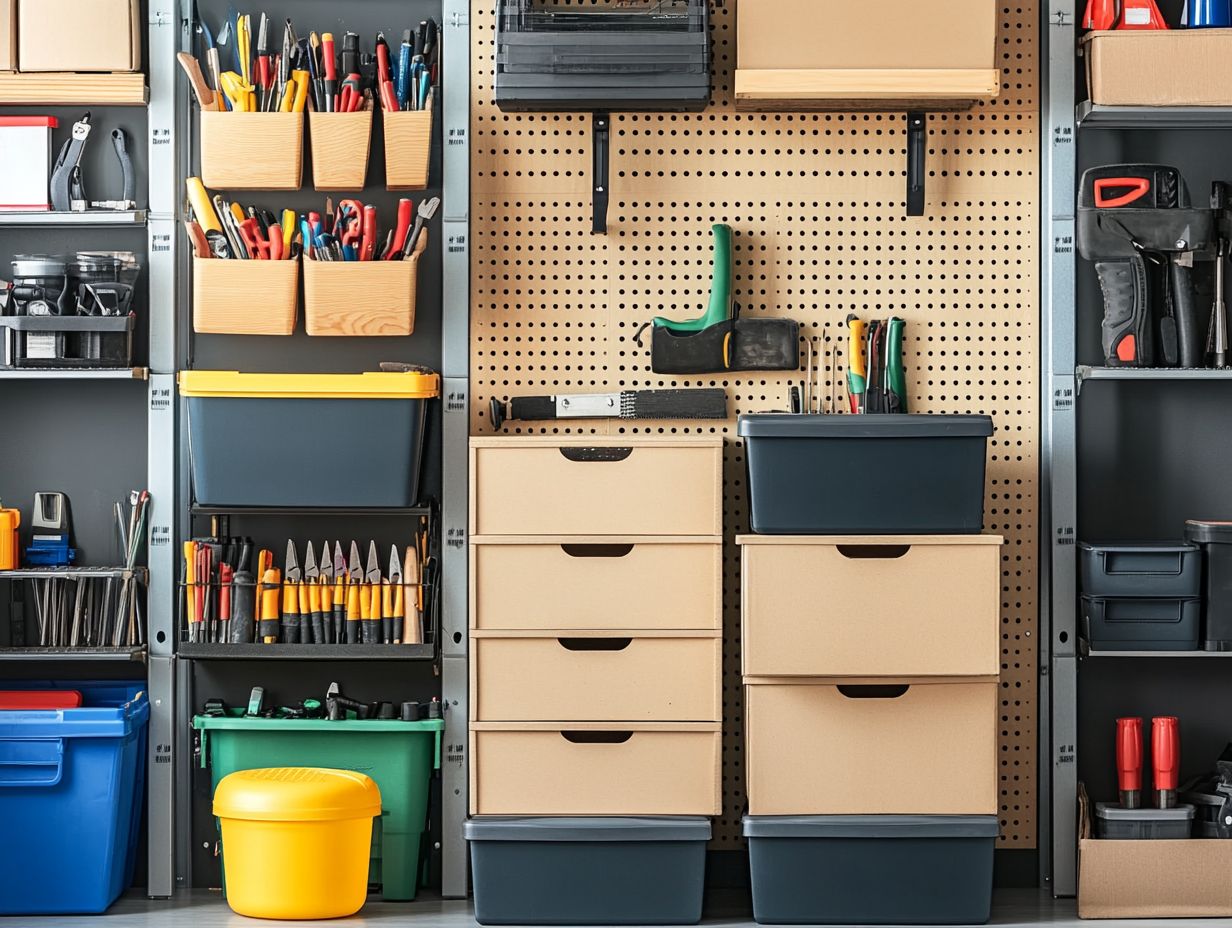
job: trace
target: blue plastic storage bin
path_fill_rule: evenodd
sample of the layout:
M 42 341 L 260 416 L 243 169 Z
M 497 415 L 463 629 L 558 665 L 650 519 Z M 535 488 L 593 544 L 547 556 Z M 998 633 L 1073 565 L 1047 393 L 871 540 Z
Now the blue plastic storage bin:
M 132 882 L 143 810 L 149 706 L 145 682 L 17 682 L 0 684 L 5 689 L 73 688 L 83 692 L 83 707 L 61 711 L 0 711 L 0 821 L 5 840 L 0 841 L 0 915 L 87 914 L 103 913 Z

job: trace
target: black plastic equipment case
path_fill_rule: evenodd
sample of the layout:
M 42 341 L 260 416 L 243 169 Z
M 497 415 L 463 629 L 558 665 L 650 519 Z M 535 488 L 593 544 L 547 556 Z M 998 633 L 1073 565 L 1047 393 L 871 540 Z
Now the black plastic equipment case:
M 1084 636 L 1094 651 L 1190 651 L 1198 649 L 1200 602 L 1197 598 L 1136 598 L 1083 596 L 1081 600 Z
M 769 413 L 740 416 L 737 433 L 744 440 L 748 469 L 752 532 L 762 534 L 974 534 L 982 531 L 987 439 L 994 432 L 991 417 L 952 415 L 808 415 Z
M 712 833 L 709 819 L 692 817 L 564 818 L 490 816 L 472 819 L 464 825 L 464 835 L 470 846 L 476 922 L 487 925 L 695 925 L 701 920 L 704 891 L 706 847 Z
M 3 366 L 21 369 L 93 369 L 124 368 L 132 366 L 134 315 L 121 316 L 43 316 L 0 316 L 0 329 L 3 333 Z
M 1097 802 L 1095 820 L 1096 838 L 1119 840 L 1182 840 L 1191 838 L 1195 811 L 1193 805 L 1180 805 L 1167 809 L 1149 808 L 1127 809 L 1115 804 Z
M 1232 522 L 1190 520 L 1186 522 L 1185 538 L 1198 545 L 1202 552 L 1202 648 L 1209 651 L 1232 651 Z
M 865 816 L 745 816 L 742 827 L 749 846 L 754 918 L 760 924 L 983 924 L 989 919 L 992 899 L 994 851 L 999 829 L 997 816 L 919 816 L 869 815 Z
M 1146 597 L 1197 598 L 1201 592 L 1201 551 L 1195 544 L 1171 542 L 1134 542 L 1112 544 L 1080 543 L 1081 590 L 1084 595 L 1100 597 Z
M 699 111 L 707 106 L 710 80 L 709 0 L 600 0 L 596 4 L 550 5 L 540 0 L 498 0 L 495 102 L 504 111 Z

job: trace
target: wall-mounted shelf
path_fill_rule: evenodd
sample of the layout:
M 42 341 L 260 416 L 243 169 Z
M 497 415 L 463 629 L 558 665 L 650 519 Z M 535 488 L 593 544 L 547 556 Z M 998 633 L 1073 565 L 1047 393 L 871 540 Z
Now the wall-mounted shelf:
M 1096 105 L 1087 100 L 1077 107 L 1076 119 L 1078 126 L 1113 129 L 1203 129 L 1232 127 L 1232 107 L 1145 107 Z
M 195 660 L 262 660 L 331 661 L 351 660 L 364 661 L 432 661 L 435 656 L 434 644 L 404 645 L 386 645 L 240 644 L 182 643 L 178 646 L 177 654 L 180 658 Z
M 93 210 L 82 212 L 57 212 L 53 211 L 31 212 L 0 212 L 0 226 L 22 228 L 64 227 L 83 228 L 126 226 L 137 227 L 145 227 L 147 220 L 147 212 L 142 210 L 126 211 Z
M 351 516 L 408 517 L 431 515 L 428 507 L 279 507 L 239 507 L 209 506 L 194 504 L 189 509 L 193 516 L 297 516 L 313 517 L 332 516 Z
M 135 368 L 105 369 L 59 369 L 49 370 L 27 369 L 0 369 L 0 380 L 99 380 L 146 381 L 149 377 L 149 369 L 144 367 Z
M 67 106 L 120 105 L 143 106 L 148 103 L 149 93 L 143 74 L 113 73 L 88 74 L 55 72 L 51 73 L 0 73 L 0 105 L 54 105 Z
M 54 648 L 42 647 L 20 648 L 0 648 L 0 662 L 44 662 L 48 661 L 89 662 L 146 663 L 147 651 L 145 646 L 129 648 Z
M 1191 651 L 1094 651 L 1087 650 L 1083 657 L 1104 659 L 1113 658 L 1131 658 L 1135 659 L 1148 658 L 1164 659 L 1179 658 L 1185 659 L 1196 658 L 1232 658 L 1232 652 L 1206 651 L 1202 650 Z
M 778 69 L 738 69 L 735 73 L 735 103 L 739 110 L 781 109 L 799 111 L 834 109 L 853 110 L 884 109 L 899 111 L 908 109 L 957 110 L 968 108 L 979 101 L 994 99 L 1000 91 L 1001 73 L 994 69 L 826 69 L 804 70 Z
M 143 581 L 147 580 L 148 570 L 143 567 L 126 568 L 122 567 L 32 567 L 0 572 L 0 580 L 30 579 L 35 580 L 60 579 L 96 579 L 115 578 L 124 579 L 130 576 L 134 576 Z
M 1089 380 L 1128 381 L 1193 380 L 1232 380 L 1232 369 L 1182 368 L 1122 368 L 1081 365 L 1076 368 L 1075 375 L 1079 384 Z

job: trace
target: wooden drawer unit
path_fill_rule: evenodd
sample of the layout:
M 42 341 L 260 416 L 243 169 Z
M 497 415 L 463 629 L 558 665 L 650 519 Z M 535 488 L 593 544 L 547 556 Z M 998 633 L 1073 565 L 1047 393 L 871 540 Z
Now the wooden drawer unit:
M 722 616 L 722 542 L 720 537 L 601 537 L 480 536 L 471 539 L 471 628 L 479 630 L 499 629 L 550 630 L 591 629 L 693 629 L 718 631 Z
M 470 535 L 670 535 L 721 536 L 723 439 L 687 439 L 518 437 L 471 439 L 471 504 Z
M 746 783 L 750 815 L 997 814 L 998 684 L 993 680 L 823 681 L 789 681 L 767 678 L 746 680 Z
M 715 815 L 720 813 L 721 736 L 718 723 L 684 724 L 528 724 L 473 723 L 470 735 L 470 812 L 474 815 Z
M 654 637 L 567 634 L 557 637 L 513 637 L 497 632 L 495 637 L 481 634 L 471 639 L 471 711 L 476 721 L 585 721 L 606 722 L 647 721 L 716 722 L 722 720 L 721 687 L 722 640 L 714 633 L 689 636 L 673 632 Z
M 1000 537 L 987 535 L 964 536 L 840 537 L 742 536 L 742 654 L 744 674 L 751 676 L 996 676 L 1000 666 Z

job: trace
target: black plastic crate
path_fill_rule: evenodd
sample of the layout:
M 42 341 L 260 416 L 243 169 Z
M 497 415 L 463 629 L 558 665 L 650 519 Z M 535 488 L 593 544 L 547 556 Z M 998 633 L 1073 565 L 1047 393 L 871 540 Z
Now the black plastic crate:
M 20 369 L 103 369 L 132 367 L 134 316 L 130 314 L 122 316 L 0 316 L 0 328 L 3 332 L 4 343 L 3 366 Z
M 1083 596 L 1081 600 L 1084 635 L 1092 650 L 1101 651 L 1135 650 L 1150 651 L 1189 651 L 1198 649 L 1200 612 L 1200 600 L 1179 598 L 1107 598 Z
M 1191 837 L 1195 810 L 1192 805 L 1180 805 L 1167 809 L 1150 808 L 1126 809 L 1118 805 L 1107 803 L 1097 803 L 1094 823 L 1097 838 L 1115 840 L 1183 840 Z
M 1203 521 L 1193 520 L 1186 523 L 1186 539 L 1200 546 L 1202 565 L 1201 594 L 1203 599 L 1201 640 L 1203 649 L 1210 651 L 1232 651 L 1232 523 L 1220 521 Z
M 1081 590 L 1086 595 L 1100 597 L 1144 597 L 1197 598 L 1201 592 L 1201 551 L 1196 545 L 1180 542 L 1135 542 L 1110 544 L 1084 543 L 1080 544 Z

